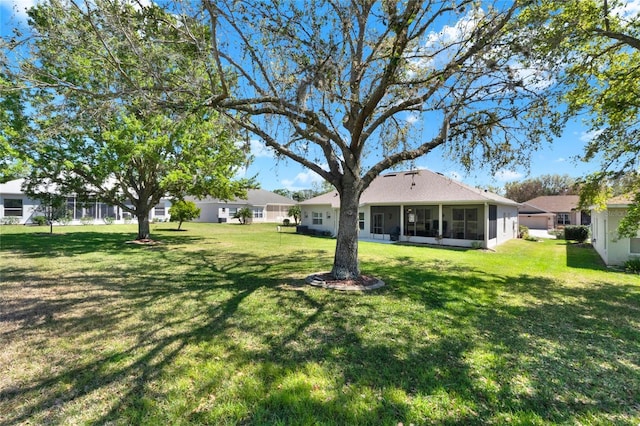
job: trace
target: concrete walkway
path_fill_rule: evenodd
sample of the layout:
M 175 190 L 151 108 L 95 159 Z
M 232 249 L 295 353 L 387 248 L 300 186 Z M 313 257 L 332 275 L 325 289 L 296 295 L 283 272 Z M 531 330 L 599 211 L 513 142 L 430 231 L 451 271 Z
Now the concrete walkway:
M 549 234 L 547 230 L 535 229 L 529 229 L 529 235 L 533 237 L 549 239 L 556 239 L 556 236 L 554 235 Z

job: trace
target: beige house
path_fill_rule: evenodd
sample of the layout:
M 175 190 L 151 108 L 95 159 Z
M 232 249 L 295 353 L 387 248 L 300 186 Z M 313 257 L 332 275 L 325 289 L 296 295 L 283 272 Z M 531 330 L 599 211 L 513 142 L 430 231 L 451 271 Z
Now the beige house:
M 631 202 L 629 198 L 621 197 L 617 197 L 608 201 L 606 209 L 602 210 L 592 209 L 591 214 L 592 220 L 591 224 L 592 244 L 595 249 L 603 260 L 608 265 L 622 265 L 632 257 L 640 257 L 640 232 L 633 238 L 618 238 L 617 229 L 621 220 L 626 214 L 628 207 Z
M 426 170 L 387 173 L 376 178 L 361 196 L 359 211 L 359 239 L 397 240 L 424 243 L 469 247 L 476 246 L 491 248 L 518 236 L 518 203 L 487 191 L 471 187 L 437 173 Z M 337 235 L 340 200 L 337 192 L 333 191 L 299 203 L 302 211 L 301 232 L 310 231 Z
M 549 229 L 561 228 L 567 225 L 590 225 L 590 216 L 588 212 L 580 211 L 577 207 L 579 203 L 579 195 L 558 195 L 556 196 L 541 196 L 525 202 L 521 206 L 519 210 L 519 221 L 520 225 L 526 226 L 531 229 Z
M 190 197 L 186 198 L 194 203 L 202 210 L 199 218 L 194 221 L 198 222 L 219 223 L 237 221 L 233 217 L 239 209 L 247 207 L 253 212 L 253 222 L 266 222 L 281 223 L 285 219 L 293 219 L 288 216 L 288 211 L 290 207 L 296 204 L 294 200 L 266 190 L 260 189 L 252 189 L 248 191 L 246 200 L 237 199 L 229 201 L 225 201 L 212 198 L 206 198 L 201 200 Z

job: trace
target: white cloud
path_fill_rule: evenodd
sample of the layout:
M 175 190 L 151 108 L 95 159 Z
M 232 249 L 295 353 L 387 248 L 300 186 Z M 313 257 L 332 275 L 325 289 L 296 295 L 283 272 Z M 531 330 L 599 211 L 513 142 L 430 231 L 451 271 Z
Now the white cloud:
M 252 155 L 257 158 L 275 158 L 275 152 L 272 148 L 268 147 L 262 142 L 258 140 L 252 139 L 250 142 L 250 150 Z
M 595 130 L 586 132 L 584 131 L 580 134 L 580 138 L 579 138 L 581 142 L 589 142 L 600 135 L 603 131 L 604 130 Z
M 640 13 L 640 0 L 629 0 L 624 2 L 617 8 L 612 11 L 620 17 L 626 18 L 630 18 L 636 16 Z
M 282 179 L 281 182 L 284 187 L 289 190 L 294 190 L 309 189 L 316 185 L 323 184 L 321 183 L 325 180 L 313 171 L 309 170 L 308 171 L 299 173 L 292 179 Z M 320 167 L 327 170 L 327 165 L 320 165 Z
M 523 174 L 512 170 L 502 169 L 495 173 L 495 178 L 499 181 L 510 181 L 520 179 L 524 176 Z
M 555 162 L 560 163 L 564 162 L 567 160 L 563 157 L 560 157 L 556 159 Z

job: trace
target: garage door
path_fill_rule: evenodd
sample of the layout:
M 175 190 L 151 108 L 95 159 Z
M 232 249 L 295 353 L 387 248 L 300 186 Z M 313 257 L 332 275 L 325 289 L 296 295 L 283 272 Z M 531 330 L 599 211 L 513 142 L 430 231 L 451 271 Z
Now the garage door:
M 531 229 L 547 229 L 547 216 L 535 216 L 519 215 L 519 224 L 527 227 Z

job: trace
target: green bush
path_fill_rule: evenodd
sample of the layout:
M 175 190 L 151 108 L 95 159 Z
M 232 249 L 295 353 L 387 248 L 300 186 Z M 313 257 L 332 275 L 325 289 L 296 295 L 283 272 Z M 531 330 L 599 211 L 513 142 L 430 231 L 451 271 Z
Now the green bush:
M 576 241 L 580 243 L 584 243 L 589 237 L 590 232 L 589 231 L 589 227 L 582 225 L 572 225 L 564 227 L 564 231 L 565 239 L 568 240 Z
M 518 237 L 524 239 L 528 239 L 529 237 L 529 229 L 527 226 L 521 225 L 520 224 L 519 229 Z
M 35 216 L 32 218 L 32 222 L 39 226 L 43 226 L 47 224 L 47 219 L 45 216 L 39 215 L 40 216 Z
M 248 207 L 244 207 L 244 208 L 239 209 L 233 217 L 234 218 L 239 220 L 241 224 L 247 224 L 251 223 L 253 216 L 253 212 Z
M 69 215 L 65 215 L 57 219 L 57 222 L 61 225 L 65 226 L 70 224 L 72 221 L 72 217 Z
M 630 273 L 639 274 L 640 274 L 640 258 L 630 258 L 625 264 L 625 271 Z
M 286 218 L 283 221 L 283 225 L 286 226 L 290 226 L 290 219 Z
M 94 218 L 90 216 L 83 216 L 80 220 L 81 224 L 84 225 L 90 225 L 94 223 Z
M 114 217 L 108 216 L 104 218 L 103 219 L 104 223 L 108 225 L 110 225 L 114 223 L 115 219 Z

